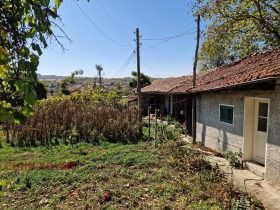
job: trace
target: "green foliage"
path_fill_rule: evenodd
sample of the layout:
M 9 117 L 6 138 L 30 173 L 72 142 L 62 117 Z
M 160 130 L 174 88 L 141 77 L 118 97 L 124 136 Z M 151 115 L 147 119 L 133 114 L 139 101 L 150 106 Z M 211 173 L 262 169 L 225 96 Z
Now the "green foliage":
M 168 124 L 164 123 L 161 122 L 156 125 L 155 122 L 152 122 L 150 126 L 150 138 L 156 138 L 157 143 L 162 143 L 167 141 L 172 140 L 174 141 L 179 140 L 184 128 L 177 122 L 170 118 L 170 120 Z M 143 128 L 143 133 L 144 139 L 148 139 L 149 135 L 149 132 L 148 123 L 145 122 Z
M 36 85 L 36 91 L 37 99 L 39 100 L 48 98 L 47 97 L 47 90 L 45 86 L 42 82 L 38 81 Z
M 233 199 L 232 202 L 232 208 L 231 208 L 232 210 L 251 209 L 259 210 L 262 209 L 262 208 L 258 206 L 258 202 L 253 200 L 254 199 L 250 200 L 242 198 L 239 199 Z
M 101 86 L 101 71 L 103 70 L 103 66 L 101 65 L 96 64 L 95 67 L 98 73 L 99 81 L 99 86 Z
M 241 162 L 242 152 L 240 151 L 236 152 L 228 151 L 224 151 L 226 152 L 222 152 L 222 154 L 229 162 L 230 166 L 238 168 L 242 167 L 242 160 Z
M 7 185 L 7 181 L 3 180 L 0 180 L 0 196 L 1 194 L 1 193 L 3 190 Z
M 224 65 L 229 62 L 231 62 L 233 61 L 233 57 L 228 57 L 230 54 L 227 49 L 220 44 L 213 40 L 209 40 L 205 39 L 202 45 L 201 49 L 199 53 L 198 61 L 199 71 L 203 72 L 204 71 L 218 67 Z
M 24 180 L 24 184 L 26 188 L 31 188 L 32 186 L 31 180 L 30 176 L 27 175 Z
M 96 64 L 95 66 L 96 70 L 101 71 L 103 70 L 103 66 L 101 65 Z
M 170 125 L 174 124 L 175 120 L 172 116 L 172 114 L 168 114 L 166 117 L 167 124 Z
M 199 202 L 192 205 L 192 209 L 195 210 L 222 210 L 222 208 L 218 206 L 214 206 L 211 204 L 207 204 L 207 202 L 203 202 L 203 200 L 200 200 Z
M 15 123 L 23 123 L 32 112 L 32 107 L 36 102 L 36 86 L 37 78 L 36 71 L 39 64 L 39 58 L 42 54 L 42 48 L 46 48 L 48 46 L 47 41 L 48 38 L 53 38 L 60 43 L 58 37 L 53 34 L 52 26 L 58 26 L 55 21 L 59 18 L 57 11 L 62 1 L 63 0 L 54 0 L 54 5 L 53 7 L 50 1 L 35 1 L 31 0 L 21 1 L 16 1 L 2 0 L 0 3 L 0 35 L 1 39 L 0 44 L 0 96 L 1 100 L 0 105 L 0 122 L 6 121 L 7 119 L 12 118 Z
M 140 75 L 141 87 L 143 87 L 143 86 L 151 84 L 150 77 L 142 73 Z M 129 86 L 129 87 L 134 88 L 138 87 L 137 86 L 137 72 L 133 71 L 132 71 L 131 75 L 135 78 L 130 79 L 132 80 L 128 82 Z
M 201 66 L 206 65 L 207 68 L 212 68 L 244 57 L 264 49 L 279 48 L 280 46 L 280 4 L 278 0 L 240 0 L 222 1 L 196 0 L 192 8 L 194 15 L 200 14 L 204 20 L 208 22 L 207 29 L 203 34 L 203 42 L 200 53 Z

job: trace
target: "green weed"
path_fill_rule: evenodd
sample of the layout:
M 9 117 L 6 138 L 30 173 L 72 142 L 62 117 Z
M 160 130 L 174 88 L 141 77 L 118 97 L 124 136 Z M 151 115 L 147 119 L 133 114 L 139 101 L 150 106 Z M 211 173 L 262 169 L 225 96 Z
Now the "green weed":
M 28 148 L 12 147 L 4 144 L 0 152 L 3 164 L 7 161 L 17 163 L 30 161 L 37 163 L 43 163 L 54 162 L 59 163 L 75 161 L 79 164 L 72 170 L 57 169 L 49 170 L 45 169 L 23 170 L 5 170 L 5 166 L 1 165 L 0 180 L 4 180 L 7 185 L 2 187 L 0 208 L 9 209 L 22 209 L 26 208 L 33 209 L 79 209 L 87 207 L 89 209 L 201 209 L 227 209 L 231 206 L 249 206 L 255 209 L 263 209 L 261 205 L 246 195 L 241 193 L 229 186 L 225 180 L 225 175 L 208 163 L 203 154 L 193 149 L 183 148 L 175 141 L 168 141 L 165 143 L 161 143 L 156 150 L 151 143 L 127 144 L 128 145 L 108 143 L 103 142 L 94 146 L 90 143 L 80 142 L 72 146 L 62 144 L 45 147 Z M 12 202 L 13 206 L 9 207 Z
M 224 151 L 226 152 L 222 152 L 222 154 L 229 162 L 230 166 L 237 168 L 243 167 L 241 159 L 242 155 L 242 152 L 240 151 L 236 152 L 228 151 Z

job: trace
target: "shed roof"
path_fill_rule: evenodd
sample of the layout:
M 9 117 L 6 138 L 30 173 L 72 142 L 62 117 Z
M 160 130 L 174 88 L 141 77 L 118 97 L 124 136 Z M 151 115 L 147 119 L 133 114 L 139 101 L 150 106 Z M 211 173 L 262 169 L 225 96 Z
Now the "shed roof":
M 212 90 L 229 87 L 237 85 L 241 85 L 259 81 L 266 79 L 280 78 L 280 49 L 273 50 L 261 53 L 257 53 L 240 60 L 224 66 L 220 67 L 201 73 L 197 74 L 196 87 L 193 88 L 192 80 L 193 76 L 191 75 L 180 77 L 163 79 L 157 80 L 152 82 L 152 84 L 141 89 L 144 94 L 151 93 L 185 93 L 198 92 Z

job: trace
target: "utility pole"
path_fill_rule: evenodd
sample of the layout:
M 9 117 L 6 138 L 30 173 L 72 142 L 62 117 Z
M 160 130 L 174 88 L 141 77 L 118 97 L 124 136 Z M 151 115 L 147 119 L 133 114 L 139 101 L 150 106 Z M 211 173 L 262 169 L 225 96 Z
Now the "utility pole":
M 197 66 L 198 52 L 199 48 L 200 30 L 200 14 L 198 14 L 197 23 L 197 41 L 196 46 L 195 57 L 193 71 L 193 88 L 197 87 L 196 86 L 196 70 Z M 192 133 L 193 143 L 197 142 L 196 141 L 196 95 L 194 92 L 192 100 Z
M 142 101 L 141 88 L 140 71 L 140 40 L 139 42 L 140 37 L 139 32 L 139 28 L 137 28 L 136 31 L 136 42 L 137 60 L 137 87 L 138 101 L 139 119 L 139 132 L 140 138 L 142 135 Z

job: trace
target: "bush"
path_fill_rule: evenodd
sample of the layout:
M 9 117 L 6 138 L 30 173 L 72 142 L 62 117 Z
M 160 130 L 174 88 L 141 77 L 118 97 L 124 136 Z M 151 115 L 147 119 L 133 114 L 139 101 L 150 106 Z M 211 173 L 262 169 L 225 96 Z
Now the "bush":
M 155 138 L 155 132 L 158 142 L 163 142 L 169 140 L 178 140 L 180 137 L 182 133 L 182 129 L 179 123 L 173 121 L 172 125 L 166 124 L 161 122 L 157 124 L 157 129 L 155 123 L 151 123 L 150 128 L 150 138 Z M 148 123 L 144 122 L 143 125 L 143 135 L 144 139 L 148 139 Z M 156 132 L 157 130 L 157 134 Z
M 228 151 L 224 151 L 226 152 L 222 152 L 222 154 L 229 162 L 230 166 L 238 168 L 242 167 L 242 160 L 241 162 L 242 152 L 240 151 L 236 152 Z

